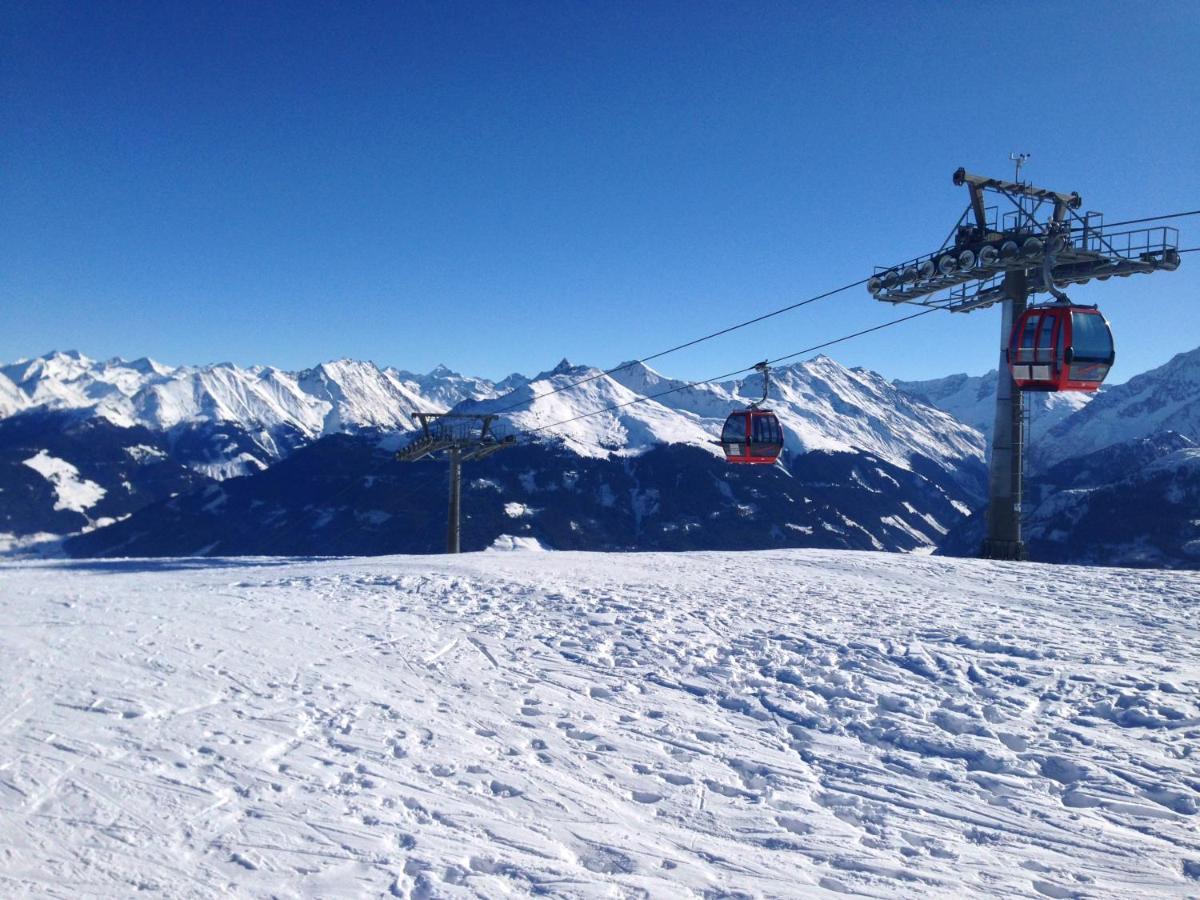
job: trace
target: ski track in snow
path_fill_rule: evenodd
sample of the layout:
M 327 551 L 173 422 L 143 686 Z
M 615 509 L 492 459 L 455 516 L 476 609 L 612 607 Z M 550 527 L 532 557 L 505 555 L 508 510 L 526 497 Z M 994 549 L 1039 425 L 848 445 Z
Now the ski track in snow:
M 0 895 L 119 897 L 144 889 L 169 895 L 483 897 L 537 893 L 566 897 L 839 896 L 1179 897 L 1200 894 L 1198 574 L 1070 568 L 820 551 L 756 553 L 636 554 L 528 553 L 322 561 L 262 560 L 37 562 L 0 564 Z

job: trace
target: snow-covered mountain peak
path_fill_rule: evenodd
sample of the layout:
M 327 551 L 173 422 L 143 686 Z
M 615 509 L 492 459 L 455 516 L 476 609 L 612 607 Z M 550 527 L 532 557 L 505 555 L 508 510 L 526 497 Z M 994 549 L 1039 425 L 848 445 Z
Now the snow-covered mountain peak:
M 53 351 L 41 356 L 0 367 L 0 373 L 8 378 L 20 391 L 24 398 L 23 407 L 75 408 L 92 406 L 109 396 L 121 393 L 121 385 L 128 380 L 121 377 L 122 370 L 109 368 L 106 364 L 99 364 L 77 351 Z
M 681 379 L 674 379 L 664 375 L 646 364 L 636 361 L 624 364 L 613 371 L 609 377 L 638 394 L 654 398 L 656 402 L 673 409 L 694 414 L 706 420 L 723 420 L 735 408 L 743 405 L 731 390 L 729 385 L 711 382 L 692 383 Z M 715 438 L 717 428 L 714 423 L 707 426 Z
M 579 380 L 601 370 L 597 368 L 584 365 L 576 365 L 563 358 L 551 369 L 543 370 L 528 378 L 522 378 L 522 384 L 528 384 L 539 381 L 543 382 L 558 377 L 565 377 L 569 380 Z
M 915 453 L 936 460 L 974 458 L 983 459 L 983 436 L 944 412 L 903 394 L 883 376 L 866 369 L 851 369 L 824 355 L 772 370 L 769 406 L 778 414 L 794 450 L 864 450 L 903 467 Z M 761 398 L 761 377 L 757 373 L 733 384 L 735 394 L 747 402 Z
M 1190 351 L 1178 353 L 1162 366 L 1156 369 L 1135 376 L 1126 384 L 1131 385 L 1137 383 L 1141 388 L 1156 375 L 1158 379 L 1168 379 L 1174 383 L 1196 387 L 1200 388 L 1200 346 Z
M 1080 446 L 1095 450 L 1166 430 L 1173 430 L 1193 440 L 1200 440 L 1200 347 L 1177 355 L 1160 367 L 1136 376 L 1125 383 L 1106 388 L 1081 411 L 1051 428 L 1039 439 L 1036 450 L 1039 460 L 1055 462 L 1078 454 Z
M 495 383 L 493 387 L 497 395 L 501 396 L 510 392 L 525 384 L 529 381 L 528 377 L 520 373 L 512 373 L 500 381 Z
M 499 392 L 497 386 L 487 379 L 461 374 L 440 363 L 427 373 L 421 374 L 390 368 L 386 370 L 388 375 L 406 388 L 409 392 L 422 398 L 423 404 L 420 408 L 431 411 L 445 411 L 464 401 L 495 397 Z
M 429 408 L 428 401 L 392 373 L 382 370 L 372 362 L 344 358 L 323 363 L 297 375 L 297 387 L 307 395 L 325 404 L 326 408 L 319 433 L 325 434 L 368 428 L 407 430 L 413 427 L 409 415 L 413 410 Z
M 72 367 L 93 365 L 93 360 L 77 350 L 70 349 L 68 350 L 53 350 L 27 361 L 33 363 L 40 363 L 49 367 L 59 366 Z
M 130 361 L 123 360 L 117 356 L 106 361 L 103 365 L 107 368 L 123 368 L 147 376 L 167 376 L 173 373 L 176 369 L 158 362 L 148 357 L 143 357 Z
M 100 363 L 74 351 L 59 351 L 0 367 L 0 417 L 27 409 L 74 410 L 81 414 L 101 417 L 122 427 L 141 425 L 157 430 L 170 430 L 197 423 L 235 423 L 251 433 L 289 431 L 310 439 L 335 431 L 364 428 L 411 429 L 408 413 L 415 409 L 443 411 L 464 399 L 496 395 L 492 382 L 451 373 L 406 378 L 395 369 L 382 370 L 372 362 L 344 358 L 328 361 L 296 374 L 268 366 L 241 367 L 229 361 L 203 366 L 171 367 L 145 357 L 130 362 L 116 357 Z
M 851 369 L 841 364 L 831 357 L 823 353 L 818 354 L 806 360 L 790 364 L 787 368 L 802 368 L 813 371 L 832 369 L 846 371 L 851 371 Z
M 762 399 L 761 376 L 755 373 L 743 379 L 722 383 L 693 383 L 667 377 L 645 364 L 634 360 L 607 372 L 579 366 L 542 373 L 489 408 L 498 411 L 516 405 L 518 409 L 506 414 L 514 426 L 540 435 L 562 435 L 579 453 L 640 452 L 653 443 L 689 442 L 716 453 L 714 442 L 728 413 Z M 794 455 L 814 450 L 870 452 L 905 468 L 916 453 L 935 460 L 983 459 L 982 436 L 945 413 L 902 394 L 882 376 L 867 370 L 851 370 L 828 357 L 819 357 L 774 370 L 769 404 L 784 425 L 786 444 Z
M 478 413 L 499 412 L 517 430 L 544 439 L 561 439 L 577 454 L 589 457 L 638 454 L 658 444 L 691 443 L 718 454 L 710 427 L 698 416 L 667 407 L 626 386 L 614 377 L 597 368 L 571 365 L 567 363 L 534 377 L 505 395 L 494 400 L 463 404 L 455 409 Z
M 9 416 L 26 408 L 29 402 L 27 398 L 7 375 L 0 373 L 0 418 Z
M 944 411 L 988 436 L 994 425 L 996 392 L 998 376 L 996 369 L 981 376 L 973 376 L 962 373 L 924 381 L 894 381 L 895 385 L 904 392 Z M 1025 395 L 1026 407 L 1029 411 L 1031 428 L 1034 434 L 1043 433 L 1090 403 L 1098 395 L 1084 392 L 1030 392 Z
M 761 398 L 761 377 L 756 374 L 724 384 L 693 384 L 665 376 L 640 361 L 627 364 L 611 374 L 562 359 L 555 367 L 530 379 L 515 374 L 499 384 L 455 373 L 442 364 L 424 376 L 346 358 L 327 361 L 297 374 L 270 367 L 243 368 L 233 364 L 172 368 L 146 358 L 129 362 L 118 359 L 97 363 L 78 353 L 54 353 L 0 369 L 8 383 L 0 383 L 0 411 L 7 415 L 30 406 L 87 411 L 121 425 L 142 424 L 161 431 L 196 422 L 235 422 L 252 431 L 290 429 L 310 439 L 333 432 L 370 428 L 409 430 L 412 410 L 444 411 L 466 402 L 504 398 L 494 408 L 522 404 L 512 415 L 514 426 L 534 428 L 573 418 L 564 435 L 589 453 L 640 452 L 655 442 L 688 442 L 710 449 L 727 413 Z M 867 370 L 851 370 L 824 355 L 775 370 L 772 402 L 789 433 L 788 444 L 795 453 L 813 449 L 862 449 L 903 464 L 911 453 L 973 455 L 972 444 L 953 423 L 929 422 L 931 410 L 900 405 L 887 381 Z M 611 405 L 620 408 L 600 415 L 589 415 Z
M 297 373 L 297 377 L 301 378 L 312 377 L 322 377 L 328 379 L 334 379 L 350 377 L 370 377 L 382 371 L 374 362 L 347 358 L 341 358 L 322 362 L 310 369 Z
M 75 350 L 61 351 L 55 350 L 34 358 L 21 360 L 6 366 L 0 367 L 0 371 L 16 384 L 20 385 L 45 379 L 52 379 L 60 381 L 72 381 L 84 375 L 95 362 Z
M 633 360 L 621 364 L 610 371 L 612 378 L 630 389 L 642 394 L 649 395 L 662 391 L 680 388 L 689 383 L 683 380 L 668 377 L 641 361 Z M 712 393 L 711 388 L 717 388 L 716 384 L 706 383 L 701 387 L 705 388 L 705 393 Z M 672 402 L 667 405 L 679 406 Z

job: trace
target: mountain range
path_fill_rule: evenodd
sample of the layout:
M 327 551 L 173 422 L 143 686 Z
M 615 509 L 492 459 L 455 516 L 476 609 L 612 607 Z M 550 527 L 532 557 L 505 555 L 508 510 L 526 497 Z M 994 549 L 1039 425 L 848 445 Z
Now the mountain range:
M 984 493 L 986 442 L 996 375 L 950 377 L 924 382 L 898 382 L 821 356 L 773 371 L 770 403 L 785 428 L 785 452 L 778 467 L 727 466 L 713 441 L 727 412 L 761 398 L 761 377 L 692 385 L 633 362 L 608 372 L 566 362 L 531 377 L 513 374 L 499 383 L 441 368 L 422 374 L 343 359 L 298 372 L 255 366 L 167 366 L 149 359 L 96 361 L 69 351 L 0 366 L 0 545 L 58 547 L 77 555 L 426 552 L 439 549 L 444 522 L 445 466 L 397 464 L 390 456 L 413 429 L 412 410 L 496 413 L 521 436 L 521 446 L 470 468 L 465 489 L 464 548 L 516 542 L 555 548 L 652 549 L 830 546 L 971 553 Z M 1056 551 L 1043 541 L 1046 558 L 1076 559 L 1095 521 L 1082 512 L 1039 531 L 1043 504 L 1065 503 L 1074 510 L 1135 501 L 1145 486 L 1114 461 L 1148 454 L 1173 474 L 1159 476 L 1153 487 L 1186 496 L 1197 461 L 1185 441 L 1200 443 L 1200 349 L 1097 395 L 1032 395 L 1030 495 L 1030 534 L 1056 534 Z M 1180 511 L 1150 552 L 1118 554 L 1127 538 L 1113 534 L 1095 562 L 1120 557 L 1155 565 L 1193 565 L 1194 521 Z M 1113 447 L 1106 463 L 1088 463 L 1099 475 L 1086 485 L 1064 485 L 1061 466 Z
M 896 386 L 907 393 L 941 409 L 990 438 L 994 424 L 996 391 L 998 378 L 997 371 L 993 370 L 981 376 L 958 374 L 926 381 L 895 381 Z M 1086 407 L 1098 395 L 1084 392 L 1032 392 L 1025 395 L 1025 404 L 1029 432 L 1035 438 Z
M 443 412 L 463 400 L 497 396 L 521 382 L 518 375 L 500 387 L 485 379 L 463 376 L 440 366 L 425 376 L 348 359 L 331 361 L 297 373 L 259 365 L 245 368 L 226 363 L 204 366 L 167 366 L 150 359 L 94 361 L 74 351 L 52 353 L 0 367 L 0 418 L 27 410 L 68 411 L 82 417 L 103 419 L 119 427 L 139 426 L 167 434 L 177 434 L 212 424 L 231 425 L 252 437 L 257 450 L 217 475 L 245 474 L 283 457 L 298 442 L 309 442 L 325 435 L 368 428 L 404 431 L 416 427 L 408 415 L 414 408 Z

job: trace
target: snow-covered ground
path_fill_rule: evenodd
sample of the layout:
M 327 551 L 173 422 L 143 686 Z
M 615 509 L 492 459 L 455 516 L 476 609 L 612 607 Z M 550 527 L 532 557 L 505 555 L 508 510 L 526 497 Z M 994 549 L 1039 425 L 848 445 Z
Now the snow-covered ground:
M 1023 565 L 862 553 L 795 552 L 663 554 L 494 553 L 349 561 L 225 560 L 8 563 L 0 572 L 0 895 L 127 896 L 142 888 L 168 895 L 486 897 L 538 893 L 567 897 L 820 896 L 847 892 L 869 896 L 1162 897 L 1200 894 L 1200 708 L 1200 575 Z

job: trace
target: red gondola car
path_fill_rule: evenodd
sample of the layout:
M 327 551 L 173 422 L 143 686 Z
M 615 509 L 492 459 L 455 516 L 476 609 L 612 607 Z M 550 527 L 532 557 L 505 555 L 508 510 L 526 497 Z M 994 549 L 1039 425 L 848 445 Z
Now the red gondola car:
M 754 369 L 763 377 L 763 400 L 751 404 L 748 408 L 731 413 L 727 418 L 722 429 L 720 443 L 728 463 L 769 465 L 775 463 L 783 449 L 783 429 L 777 417 L 771 410 L 759 408 L 768 399 L 770 387 L 770 366 L 766 360 L 755 365 Z
M 753 464 L 773 464 L 778 458 L 783 448 L 783 435 L 782 428 L 775 414 L 769 410 L 753 407 L 731 413 L 725 421 L 720 441 L 728 463 Z
M 1114 342 L 1109 324 L 1097 308 L 1063 304 L 1029 307 L 1015 323 L 1009 342 L 1008 361 L 1013 379 L 1019 389 L 1028 391 L 1096 391 L 1105 379 L 1115 359 Z

